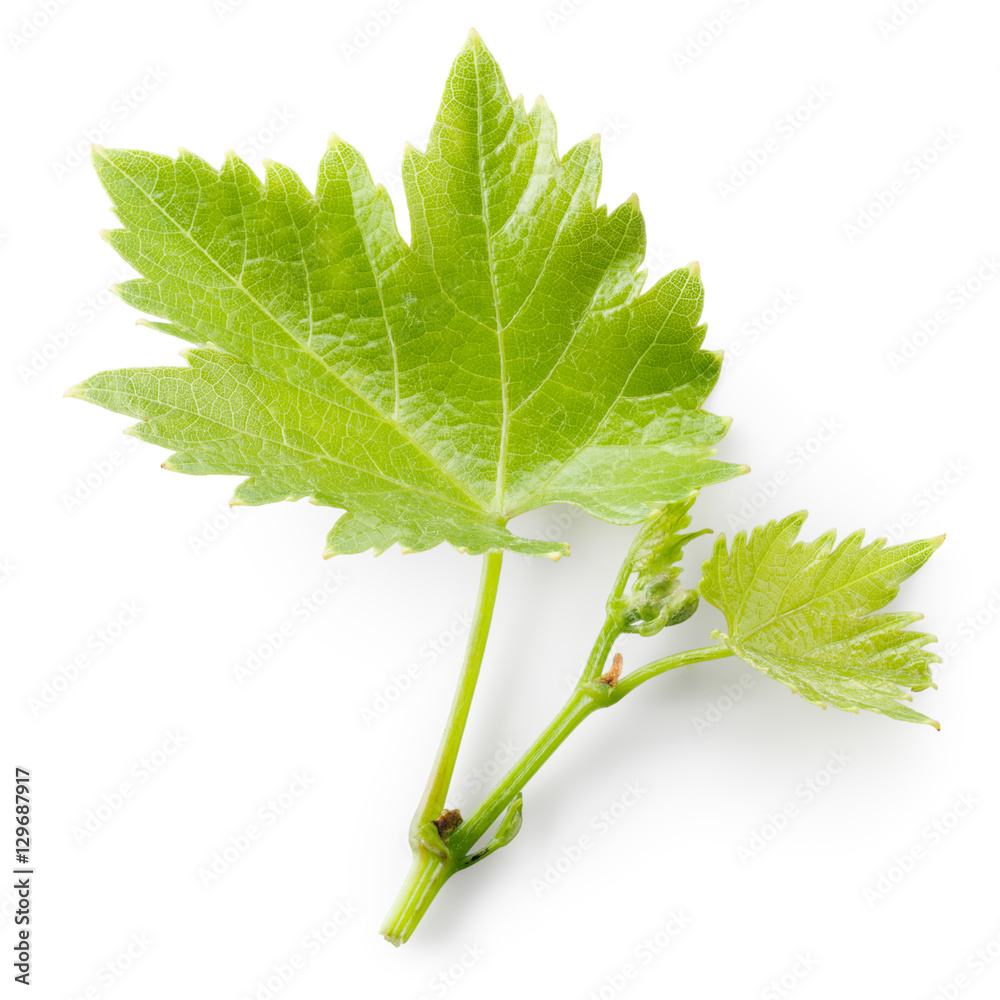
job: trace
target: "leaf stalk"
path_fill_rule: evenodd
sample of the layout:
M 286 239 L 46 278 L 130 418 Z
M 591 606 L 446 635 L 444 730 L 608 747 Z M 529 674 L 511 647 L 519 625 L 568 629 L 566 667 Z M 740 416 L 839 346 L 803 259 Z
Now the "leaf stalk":
M 410 841 L 415 854 L 421 844 L 421 830 L 442 816 L 484 655 L 494 609 L 502 561 L 502 552 L 489 552 L 484 556 L 477 600 L 463 664 L 459 676 L 451 708 L 423 795 L 414 815 L 410 830 Z

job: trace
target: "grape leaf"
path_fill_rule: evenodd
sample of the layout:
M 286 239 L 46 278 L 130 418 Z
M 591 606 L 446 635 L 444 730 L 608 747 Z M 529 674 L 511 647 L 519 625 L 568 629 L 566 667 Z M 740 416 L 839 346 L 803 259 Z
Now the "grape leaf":
M 289 168 L 266 161 L 264 181 L 232 153 L 219 170 L 183 149 L 176 159 L 144 152 L 94 148 L 94 164 L 123 227 L 104 236 L 141 276 L 116 288 L 125 302 L 162 320 L 145 324 L 190 342 L 186 367 L 124 369 L 96 374 L 67 393 L 139 419 L 132 433 L 175 452 L 164 467 L 185 473 L 246 475 L 232 502 L 254 504 L 303 498 L 345 510 L 328 536 L 327 553 L 427 549 L 443 541 L 470 553 L 505 549 L 557 558 L 567 546 L 515 536 L 505 526 L 512 517 L 546 504 L 565 501 L 613 523 L 637 523 L 660 506 L 746 470 L 710 458 L 729 422 L 700 408 L 719 375 L 721 354 L 700 350 L 702 287 L 696 264 L 674 271 L 643 293 L 645 229 L 635 196 L 610 213 L 596 202 L 602 169 L 597 136 L 557 155 L 554 118 L 540 99 L 528 113 L 520 98 L 512 102 L 496 62 L 474 33 L 453 65 L 425 153 L 408 147 L 402 169 L 413 234 L 409 246 L 397 232 L 391 201 L 355 149 L 334 136 L 320 166 L 314 195 Z
M 796 541 L 807 513 L 801 512 L 736 537 L 727 550 L 725 536 L 720 537 L 703 569 L 702 596 L 725 613 L 730 634 L 716 633 L 737 656 L 759 671 L 778 680 L 810 702 L 854 712 L 864 709 L 907 721 L 939 725 L 901 702 L 912 700 L 904 689 L 919 691 L 933 685 L 930 666 L 941 659 L 923 647 L 936 637 L 906 629 L 923 615 L 912 613 L 872 614 L 895 598 L 900 583 L 921 567 L 942 542 L 944 537 L 885 547 L 885 538 L 863 545 L 863 532 L 855 532 L 835 546 L 836 534 L 830 531 L 807 543 Z
M 682 569 L 677 564 L 681 559 L 684 545 L 693 539 L 707 533 L 709 529 L 680 534 L 681 530 L 690 524 L 689 511 L 695 498 L 669 504 L 643 524 L 630 549 L 626 562 L 634 578 L 629 594 L 610 601 L 607 610 L 621 623 L 622 631 L 651 637 L 665 627 L 683 622 L 697 610 L 699 592 L 682 588 L 678 580 Z

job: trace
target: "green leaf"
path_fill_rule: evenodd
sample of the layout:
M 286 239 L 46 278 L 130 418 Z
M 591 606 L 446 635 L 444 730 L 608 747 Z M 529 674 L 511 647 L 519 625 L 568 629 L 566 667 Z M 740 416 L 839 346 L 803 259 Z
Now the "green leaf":
M 923 647 L 936 637 L 906 629 L 923 615 L 910 613 L 872 614 L 896 597 L 900 583 L 920 568 L 943 541 L 943 537 L 886 547 L 884 538 L 863 545 L 863 531 L 851 534 L 835 547 L 835 532 L 827 532 L 808 544 L 796 540 L 807 513 L 800 512 L 784 519 L 736 536 L 728 550 L 724 536 L 719 538 L 704 570 L 701 594 L 725 614 L 730 634 L 720 636 L 733 653 L 759 671 L 780 681 L 812 703 L 856 712 L 862 708 L 902 720 L 939 725 L 901 702 L 912 700 L 904 689 L 919 691 L 933 685 L 930 666 L 940 658 Z
M 540 99 L 528 113 L 520 99 L 511 100 L 496 62 L 474 33 L 453 65 L 426 152 L 407 148 L 402 169 L 413 234 L 410 246 L 399 236 L 390 200 L 353 147 L 334 137 L 320 165 L 315 194 L 288 168 L 267 161 L 264 182 L 234 154 L 218 169 L 185 150 L 175 159 L 151 153 L 95 148 L 93 161 L 123 226 L 105 238 L 143 276 L 117 288 L 126 303 L 166 321 L 147 324 L 190 343 L 186 367 L 118 370 L 95 375 L 69 393 L 140 420 L 133 433 L 175 452 L 165 467 L 187 473 L 245 475 L 233 502 L 253 505 L 302 497 L 346 511 L 329 534 L 327 554 L 387 549 L 425 550 L 443 541 L 470 553 L 504 549 L 557 557 L 567 546 L 518 537 L 505 528 L 510 518 L 546 504 L 565 501 L 614 523 L 637 523 L 658 507 L 746 470 L 710 459 L 729 422 L 700 408 L 720 373 L 720 354 L 700 350 L 702 287 L 696 265 L 676 270 L 643 293 L 644 223 L 634 196 L 610 213 L 596 202 L 602 169 L 597 136 L 557 155 L 554 118 Z
M 621 625 L 621 631 L 651 636 L 665 627 L 683 622 L 694 613 L 698 605 L 698 592 L 681 588 L 678 578 L 682 569 L 677 564 L 682 556 L 683 546 L 693 539 L 707 533 L 709 529 L 683 534 L 678 533 L 690 524 L 689 512 L 695 498 L 667 505 L 659 512 L 647 520 L 637 534 L 624 564 L 630 576 L 635 575 L 629 595 L 609 601 L 608 611 Z

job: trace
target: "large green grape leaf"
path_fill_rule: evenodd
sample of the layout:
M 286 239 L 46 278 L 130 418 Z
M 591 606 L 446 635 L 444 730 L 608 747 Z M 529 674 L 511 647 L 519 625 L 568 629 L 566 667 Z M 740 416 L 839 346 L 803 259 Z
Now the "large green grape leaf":
M 289 168 L 268 162 L 263 182 L 234 154 L 218 170 L 185 150 L 175 159 L 144 152 L 95 148 L 94 163 L 123 227 L 105 237 L 141 277 L 117 287 L 125 302 L 164 321 L 146 324 L 190 342 L 186 367 L 125 369 L 97 374 L 68 393 L 139 419 L 135 435 L 175 451 L 165 467 L 187 473 L 244 475 L 233 502 L 255 504 L 303 497 L 344 511 L 328 538 L 328 554 L 388 548 L 425 549 L 444 541 L 471 553 L 503 549 L 558 557 L 565 545 L 516 537 L 505 525 L 517 515 L 555 501 L 575 504 L 612 523 L 637 523 L 663 505 L 746 470 L 710 458 L 729 421 L 700 409 L 720 372 L 720 354 L 700 350 L 702 289 L 697 266 L 676 270 L 643 293 L 644 223 L 634 196 L 610 213 L 596 202 L 602 169 L 596 137 L 558 157 L 553 116 L 540 99 L 530 112 L 510 97 L 498 66 L 474 33 L 453 65 L 426 152 L 407 148 L 402 169 L 413 234 L 409 246 L 398 233 L 390 200 L 354 148 L 334 137 L 321 163 L 314 195 Z
M 701 594 L 726 615 L 729 633 L 721 637 L 733 653 L 761 672 L 775 678 L 812 703 L 857 712 L 861 708 L 906 721 L 938 724 L 900 702 L 912 700 L 904 689 L 919 691 L 932 686 L 931 665 L 940 658 L 924 648 L 935 636 L 906 629 L 923 615 L 912 613 L 872 614 L 896 597 L 900 583 L 921 567 L 943 541 L 942 537 L 886 547 L 884 538 L 863 545 L 863 532 L 855 532 L 835 546 L 835 532 L 828 532 L 805 544 L 796 540 L 807 514 L 803 512 L 735 536 L 728 550 L 724 536 L 718 539 L 710 559 L 705 563 Z

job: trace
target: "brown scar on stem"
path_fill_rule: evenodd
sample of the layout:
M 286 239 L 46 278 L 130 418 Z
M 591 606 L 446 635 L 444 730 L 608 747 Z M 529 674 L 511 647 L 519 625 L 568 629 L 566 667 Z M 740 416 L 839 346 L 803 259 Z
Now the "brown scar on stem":
M 446 837 L 464 821 L 459 809 L 454 809 L 443 812 L 439 818 L 433 821 L 442 839 Z
M 600 677 L 600 682 L 604 683 L 613 688 L 617 682 L 621 673 L 623 662 L 623 657 L 621 653 L 615 653 L 613 660 L 611 669 Z

